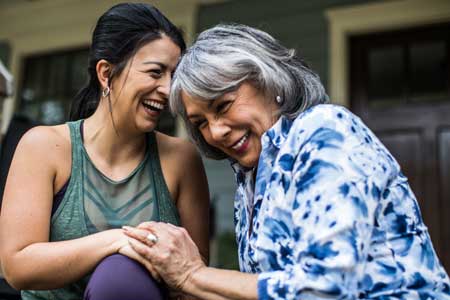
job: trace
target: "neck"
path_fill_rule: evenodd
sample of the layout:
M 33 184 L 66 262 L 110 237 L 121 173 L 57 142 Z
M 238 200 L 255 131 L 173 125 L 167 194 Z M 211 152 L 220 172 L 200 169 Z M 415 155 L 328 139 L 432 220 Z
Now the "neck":
M 105 162 L 112 165 L 127 161 L 144 158 L 146 140 L 145 133 L 139 132 L 123 121 L 114 116 L 104 104 L 104 101 L 101 101 L 98 108 L 93 115 L 85 120 L 84 125 L 84 144 L 90 156 L 98 157 Z

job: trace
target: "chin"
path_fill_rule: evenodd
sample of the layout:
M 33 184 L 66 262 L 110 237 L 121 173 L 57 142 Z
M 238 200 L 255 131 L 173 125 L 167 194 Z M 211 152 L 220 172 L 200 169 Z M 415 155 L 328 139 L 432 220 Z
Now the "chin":
M 137 127 L 140 131 L 147 133 L 148 132 L 154 131 L 156 128 L 156 124 L 150 124 L 146 123 L 148 124 L 138 124 Z
M 239 163 L 241 165 L 247 168 L 250 168 L 257 167 L 259 161 L 260 151 L 255 151 L 255 149 L 248 149 L 249 151 L 243 155 L 239 156 L 235 158 Z
M 257 158 L 256 160 L 239 159 L 237 159 L 237 160 L 241 166 L 248 168 L 252 168 L 256 166 L 258 162 Z

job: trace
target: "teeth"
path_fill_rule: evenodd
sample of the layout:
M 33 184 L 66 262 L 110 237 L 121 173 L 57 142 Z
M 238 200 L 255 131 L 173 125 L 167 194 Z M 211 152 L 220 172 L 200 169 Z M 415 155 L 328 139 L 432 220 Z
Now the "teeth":
M 249 133 L 245 134 L 237 144 L 232 147 L 235 150 L 239 149 L 245 142 L 246 141 L 248 137 L 248 134 Z
M 164 105 L 158 102 L 150 100 L 145 100 L 142 102 L 146 105 L 153 107 L 157 109 L 162 110 L 164 109 Z

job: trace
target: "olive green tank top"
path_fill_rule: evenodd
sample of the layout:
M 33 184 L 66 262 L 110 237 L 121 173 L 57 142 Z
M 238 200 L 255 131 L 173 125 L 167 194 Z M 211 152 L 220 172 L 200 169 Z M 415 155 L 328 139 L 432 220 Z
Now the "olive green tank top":
M 66 192 L 51 220 L 50 241 L 71 240 L 104 230 L 115 228 L 120 228 L 124 225 L 135 226 L 144 221 L 161 221 L 179 225 L 179 216 L 162 174 L 158 153 L 156 138 L 153 132 L 147 134 L 148 143 L 144 159 L 128 177 L 119 181 L 111 180 L 99 171 L 90 159 L 83 144 L 81 129 L 81 120 L 73 122 L 67 122 L 70 132 L 72 148 L 72 162 L 71 173 Z M 62 299 L 66 300 L 77 299 L 82 299 L 90 274 L 79 281 L 59 289 L 40 291 L 22 291 L 22 299 L 26 300 L 45 299 Z

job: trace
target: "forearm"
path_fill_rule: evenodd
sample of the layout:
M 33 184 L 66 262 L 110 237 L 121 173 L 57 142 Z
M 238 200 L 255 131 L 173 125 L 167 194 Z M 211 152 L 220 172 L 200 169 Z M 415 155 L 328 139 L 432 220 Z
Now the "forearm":
M 50 242 L 34 243 L 10 255 L 3 261 L 5 274 L 5 278 L 16 288 L 21 289 L 51 289 L 58 288 L 75 281 L 81 278 L 93 269 L 99 262 L 103 258 L 116 252 L 118 247 L 116 241 L 116 237 L 120 230 L 110 230 L 73 240 Z
M 224 270 L 208 267 L 204 267 L 193 274 L 191 278 L 186 283 L 183 290 L 186 293 L 201 299 L 208 300 L 228 300 L 233 299 L 252 300 L 258 298 L 257 291 L 258 274 L 249 274 L 236 271 Z

